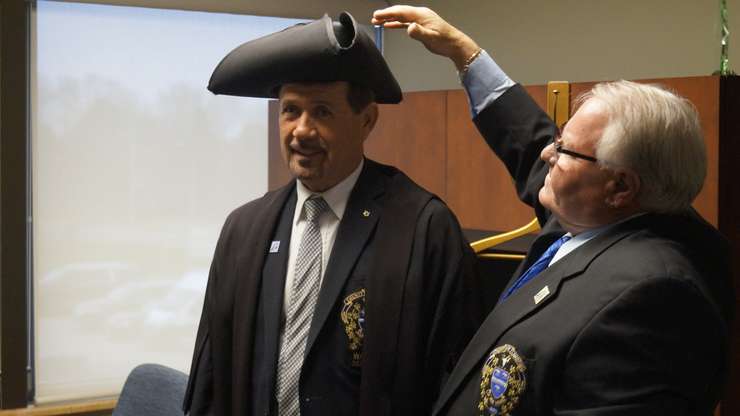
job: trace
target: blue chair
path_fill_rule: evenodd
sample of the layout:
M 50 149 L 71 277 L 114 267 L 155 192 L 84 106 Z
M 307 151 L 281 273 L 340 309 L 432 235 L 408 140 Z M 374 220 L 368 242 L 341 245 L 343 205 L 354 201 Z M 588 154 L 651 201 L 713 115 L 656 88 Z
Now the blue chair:
M 113 416 L 183 416 L 182 405 L 187 383 L 188 376 L 180 371 L 156 364 L 142 364 L 133 369 L 127 378 L 116 406 L 113 412 Z

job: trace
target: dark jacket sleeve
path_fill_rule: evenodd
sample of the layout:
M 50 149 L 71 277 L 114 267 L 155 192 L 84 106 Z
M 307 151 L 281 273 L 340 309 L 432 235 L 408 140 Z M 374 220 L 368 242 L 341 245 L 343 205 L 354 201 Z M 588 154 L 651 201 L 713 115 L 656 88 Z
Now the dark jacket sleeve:
M 212 353 L 209 336 L 208 323 L 208 307 L 209 291 L 207 288 L 203 310 L 198 330 L 188 383 L 183 405 L 183 410 L 187 415 L 194 416 L 201 416 L 212 415 L 212 405 L 214 397 L 214 385 Z M 209 278 L 209 288 L 214 274 L 213 266 Z
M 508 90 L 480 113 L 473 121 L 488 144 L 505 165 L 513 179 L 520 199 L 534 208 L 540 224 L 544 224 L 549 216 L 549 212 L 539 203 L 538 195 L 548 171 L 548 166 L 540 157 L 541 150 L 552 141 L 556 133 L 556 126 L 532 99 L 523 87 L 517 84 Z
M 673 277 L 657 277 L 631 287 L 604 307 L 582 330 L 568 352 L 562 380 L 558 380 L 561 393 L 554 399 L 555 414 L 572 416 L 589 415 L 692 415 L 705 414 L 720 397 L 717 380 L 723 377 L 723 357 L 726 353 L 726 335 L 719 315 L 699 289 L 690 281 Z
M 214 390 L 215 382 L 213 369 L 214 365 L 212 353 L 209 323 L 211 311 L 216 302 L 215 295 L 218 282 L 220 260 L 223 256 L 224 247 L 230 227 L 233 222 L 233 212 L 227 219 L 221 231 L 210 269 L 201 317 L 198 329 L 187 388 L 183 402 L 183 411 L 190 416 L 207 416 L 214 414 Z
M 426 348 L 426 360 L 429 365 L 429 380 L 435 383 L 427 388 L 434 392 L 435 398 L 470 340 L 482 322 L 484 316 L 481 287 L 476 267 L 475 255 L 463 234 L 457 219 L 445 204 L 433 198 L 422 213 L 416 241 L 424 241 L 423 254 L 418 257 L 424 259 L 423 270 L 429 281 L 438 286 L 431 292 L 437 296 L 434 300 L 430 299 L 432 323 Z

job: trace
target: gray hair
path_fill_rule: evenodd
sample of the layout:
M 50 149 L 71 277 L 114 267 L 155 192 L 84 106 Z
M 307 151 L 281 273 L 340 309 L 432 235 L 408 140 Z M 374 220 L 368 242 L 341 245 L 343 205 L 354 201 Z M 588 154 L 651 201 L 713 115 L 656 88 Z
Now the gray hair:
M 637 173 L 641 182 L 638 200 L 641 208 L 649 212 L 675 212 L 687 209 L 702 188 L 706 174 L 706 152 L 703 135 L 696 109 L 689 101 L 659 86 L 622 81 L 597 84 L 592 90 L 579 98 L 580 103 L 593 98 L 606 103 L 609 121 L 596 147 L 596 157 L 607 169 L 611 165 L 630 169 Z

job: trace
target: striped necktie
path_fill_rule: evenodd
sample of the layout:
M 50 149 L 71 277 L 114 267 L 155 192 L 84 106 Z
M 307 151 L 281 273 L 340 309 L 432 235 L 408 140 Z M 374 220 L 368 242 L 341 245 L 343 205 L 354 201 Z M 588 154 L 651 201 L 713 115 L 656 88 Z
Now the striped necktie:
M 328 205 L 322 197 L 307 199 L 304 203 L 304 207 L 307 224 L 303 234 L 296 258 L 295 269 L 295 274 L 284 330 L 282 334 L 278 368 L 276 392 L 279 416 L 296 416 L 300 414 L 299 391 L 299 381 L 305 350 L 307 338 L 314 310 L 318 297 L 320 286 L 322 263 L 322 239 L 318 222 L 320 215 L 329 210 Z
M 504 291 L 500 298 L 499 302 L 503 301 L 545 269 L 546 269 L 553 258 L 561 246 L 572 237 L 566 234 L 561 237 L 551 244 L 535 263 L 530 266 L 515 282 L 511 287 Z

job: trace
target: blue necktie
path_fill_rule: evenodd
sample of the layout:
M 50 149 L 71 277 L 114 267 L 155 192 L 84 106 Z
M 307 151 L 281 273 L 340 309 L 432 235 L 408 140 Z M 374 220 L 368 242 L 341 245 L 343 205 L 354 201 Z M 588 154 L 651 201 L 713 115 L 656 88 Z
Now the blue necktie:
M 563 236 L 551 244 L 538 260 L 527 269 L 516 281 L 511 287 L 503 293 L 499 301 L 499 302 L 503 301 L 537 275 L 542 271 L 546 269 L 560 247 L 567 241 L 571 239 L 571 236 L 567 235 L 563 235 Z

